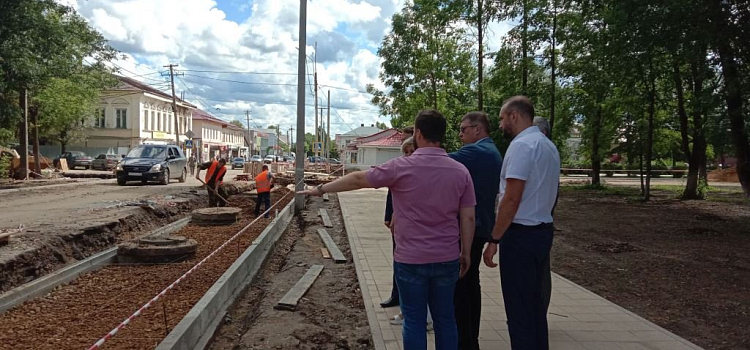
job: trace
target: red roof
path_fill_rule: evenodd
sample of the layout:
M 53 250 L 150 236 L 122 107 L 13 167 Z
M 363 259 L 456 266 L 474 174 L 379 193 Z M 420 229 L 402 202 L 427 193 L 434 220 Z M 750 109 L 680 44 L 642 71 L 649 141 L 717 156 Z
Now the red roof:
M 192 114 L 194 120 L 207 120 L 215 122 L 222 124 L 223 125 L 228 123 L 216 117 L 203 110 L 199 109 L 195 109 Z
M 119 80 L 142 91 L 150 93 L 168 99 L 172 99 L 172 95 L 166 93 L 160 90 L 150 86 L 132 78 L 116 75 Z M 195 108 L 195 106 L 179 98 L 176 98 L 176 101 L 191 108 Z
M 404 133 L 400 132 L 397 132 L 389 136 L 365 143 L 357 145 L 359 147 L 400 147 L 402 143 L 406 138 Z

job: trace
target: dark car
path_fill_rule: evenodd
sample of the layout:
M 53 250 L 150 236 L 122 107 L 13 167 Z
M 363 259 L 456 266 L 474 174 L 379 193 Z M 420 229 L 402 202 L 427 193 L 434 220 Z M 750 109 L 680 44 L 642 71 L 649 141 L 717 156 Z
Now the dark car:
M 97 158 L 93 160 L 91 165 L 91 169 L 108 170 L 114 169 L 118 163 L 122 160 L 122 156 L 117 154 L 100 154 Z
M 58 165 L 61 159 L 66 159 L 67 165 L 70 170 L 74 169 L 77 167 L 82 167 L 88 169 L 92 166 L 93 158 L 87 155 L 83 152 L 75 151 L 65 152 L 52 162 L 56 165 Z
M 237 157 L 232 160 L 231 167 L 232 169 L 239 168 L 243 168 L 245 163 L 245 159 L 241 157 Z
M 177 147 L 173 145 L 140 145 L 130 151 L 124 159 L 117 165 L 116 170 L 117 183 L 120 185 L 125 185 L 127 181 L 140 181 L 145 184 L 150 181 L 156 181 L 164 185 L 168 184 L 170 179 L 177 179 L 181 182 L 185 182 L 187 175 L 187 160 L 181 150 Z

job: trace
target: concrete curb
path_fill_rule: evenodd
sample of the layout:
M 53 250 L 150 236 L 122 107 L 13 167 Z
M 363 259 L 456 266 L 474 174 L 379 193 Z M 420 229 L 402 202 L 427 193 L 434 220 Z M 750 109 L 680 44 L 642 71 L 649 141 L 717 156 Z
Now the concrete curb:
M 108 264 L 112 263 L 116 261 L 117 251 L 118 247 L 113 247 L 83 260 L 79 261 L 45 276 L 23 285 L 14 288 L 0 296 L 0 314 L 28 300 L 43 296 L 56 287 L 62 284 L 72 281 L 80 275 L 84 273 L 97 270 Z M 190 218 L 186 217 L 154 230 L 150 234 L 167 234 L 178 230 L 185 226 L 189 223 Z
M 385 350 L 386 346 L 383 337 L 374 308 L 371 302 L 371 296 L 365 275 L 361 265 L 362 263 L 360 259 L 356 243 L 349 232 L 354 230 L 355 226 L 351 222 L 350 216 L 344 207 L 341 202 L 340 196 L 337 196 L 341 210 L 349 245 L 353 260 L 367 316 L 374 348 L 378 350 Z
M 169 350 L 202 349 L 206 348 L 222 321 L 226 312 L 233 302 L 246 288 L 258 273 L 269 254 L 284 231 L 293 217 L 294 200 L 292 200 L 261 234 L 225 272 L 158 346 L 156 350 Z

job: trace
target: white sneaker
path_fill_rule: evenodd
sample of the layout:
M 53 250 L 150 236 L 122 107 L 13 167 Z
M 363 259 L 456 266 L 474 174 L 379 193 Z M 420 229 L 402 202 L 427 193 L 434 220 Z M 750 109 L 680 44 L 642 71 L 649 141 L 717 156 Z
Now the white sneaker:
M 402 314 L 398 314 L 389 319 L 389 323 L 392 325 L 403 325 L 403 317 L 400 315 Z

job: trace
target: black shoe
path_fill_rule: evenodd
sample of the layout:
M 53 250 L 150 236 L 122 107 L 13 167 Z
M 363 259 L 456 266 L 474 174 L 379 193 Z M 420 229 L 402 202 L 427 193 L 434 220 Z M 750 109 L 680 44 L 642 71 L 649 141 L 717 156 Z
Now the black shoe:
M 399 306 L 399 300 L 400 299 L 391 297 L 387 300 L 380 303 L 380 306 L 383 308 L 387 308 L 392 307 Z

